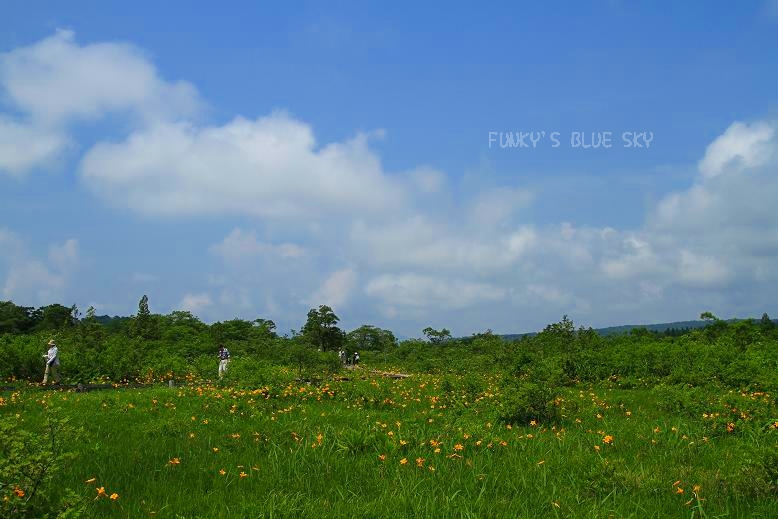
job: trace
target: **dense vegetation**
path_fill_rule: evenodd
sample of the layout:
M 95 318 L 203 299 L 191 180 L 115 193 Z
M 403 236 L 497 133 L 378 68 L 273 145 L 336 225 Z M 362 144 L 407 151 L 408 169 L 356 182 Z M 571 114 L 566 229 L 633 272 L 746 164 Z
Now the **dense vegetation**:
M 511 342 L 489 331 L 464 338 L 452 338 L 448 330 L 423 329 L 426 340 L 412 339 L 399 342 L 391 332 L 367 324 L 347 333 L 338 327 L 339 319 L 327 305 L 309 311 L 303 329 L 279 337 L 272 319 L 244 320 L 238 319 L 206 325 L 189 312 L 175 311 L 168 315 L 150 314 L 146 295 L 140 300 L 138 313 L 130 318 L 100 318 L 91 307 L 81 319 L 76 308 L 54 305 L 36 309 L 17 306 L 10 302 L 0 302 L 0 377 L 34 381 L 42 377 L 42 356 L 47 340 L 54 337 L 59 345 L 64 382 L 74 383 L 104 380 L 119 382 L 214 377 L 216 344 L 225 344 L 234 355 L 231 382 L 249 387 L 262 385 L 267 366 L 293 366 L 305 379 L 332 372 L 341 367 L 335 352 L 344 348 L 350 356 L 355 350 L 373 366 L 398 366 L 414 372 L 441 373 L 500 372 L 518 377 L 531 375 L 554 386 L 616 379 L 624 387 L 647 387 L 661 382 L 697 386 L 715 384 L 738 390 L 775 391 L 778 380 L 778 327 L 766 314 L 758 321 L 726 322 L 706 312 L 702 315 L 711 322 L 704 329 L 659 333 L 637 328 L 626 334 L 602 336 L 591 329 L 576 328 L 567 317 L 546 327 L 541 333 Z
M 424 339 L 397 341 L 391 332 L 367 325 L 345 333 L 331 307 L 312 308 L 302 329 L 279 337 L 271 320 L 236 320 L 206 325 L 188 312 L 151 315 L 145 295 L 132 318 L 104 318 L 59 305 L 33 309 L 0 302 L 0 376 L 21 390 L 0 392 L 0 517 L 356 517 L 717 517 L 770 517 L 778 505 L 778 410 L 774 396 L 778 383 L 778 329 L 766 315 L 759 321 L 725 322 L 706 312 L 704 329 L 659 333 L 640 328 L 623 335 L 603 336 L 563 318 L 537 334 L 512 341 L 488 332 L 454 339 L 447 330 L 423 329 Z M 118 389 L 91 393 L 37 390 L 46 342 L 53 336 L 60 345 L 64 383 L 112 380 Z M 235 356 L 226 377 L 216 382 L 216 345 L 224 343 Z M 362 364 L 351 370 L 342 369 L 336 351 L 361 352 Z M 162 382 L 174 378 L 177 387 L 130 388 L 124 382 Z M 383 378 L 380 371 L 405 372 L 409 378 Z

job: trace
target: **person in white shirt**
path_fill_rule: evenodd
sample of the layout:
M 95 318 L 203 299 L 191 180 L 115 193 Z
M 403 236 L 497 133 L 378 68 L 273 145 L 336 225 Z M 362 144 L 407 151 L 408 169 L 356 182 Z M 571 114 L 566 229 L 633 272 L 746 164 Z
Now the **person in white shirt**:
M 224 345 L 220 345 L 218 352 L 219 363 L 218 372 L 219 378 L 221 378 L 227 370 L 228 365 L 230 361 L 231 356 L 229 351 Z
M 46 366 L 43 381 L 43 385 L 47 385 L 50 374 L 54 379 L 55 377 L 57 385 L 61 382 L 61 377 L 59 371 L 60 361 L 57 347 L 53 339 L 48 342 L 49 349 L 47 353 L 42 356 L 46 359 Z

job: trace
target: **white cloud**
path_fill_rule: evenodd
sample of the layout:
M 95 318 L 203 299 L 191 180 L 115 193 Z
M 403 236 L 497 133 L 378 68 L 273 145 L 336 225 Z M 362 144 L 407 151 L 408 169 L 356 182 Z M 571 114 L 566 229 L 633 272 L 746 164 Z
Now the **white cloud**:
M 511 217 L 519 210 L 528 207 L 533 199 L 533 194 L 527 190 L 512 188 L 500 188 L 487 191 L 478 195 L 472 204 L 471 212 L 473 222 L 478 225 L 488 227 L 504 225 L 508 224 Z
M 739 122 L 735 122 L 727 130 L 707 147 L 705 155 L 698 165 L 703 178 L 711 178 L 724 173 L 727 169 L 754 168 L 765 164 L 774 155 L 775 145 L 771 142 L 775 135 L 775 126 L 766 122 L 756 122 L 750 125 Z
M 537 235 L 533 227 L 525 226 L 495 234 L 492 229 L 477 229 L 467 230 L 433 222 L 420 214 L 413 217 L 386 225 L 372 227 L 359 221 L 351 229 L 351 239 L 357 253 L 365 261 L 380 267 L 413 267 L 438 271 L 467 270 L 483 273 L 506 269 L 532 250 L 537 241 Z
M 34 301 L 39 304 L 50 304 L 60 298 L 65 284 L 65 280 L 63 275 L 55 273 L 40 261 L 35 259 L 11 264 L 7 272 L 3 292 L 4 298 L 25 301 Z
M 680 253 L 678 272 L 677 276 L 679 281 L 690 286 L 709 287 L 716 287 L 725 284 L 729 279 L 729 273 L 727 268 L 718 258 L 709 256 L 703 256 L 687 250 L 682 250 Z
M 71 145 L 67 128 L 75 121 L 94 121 L 112 113 L 125 115 L 136 124 L 141 125 L 190 117 L 198 113 L 202 104 L 194 87 L 187 82 L 168 82 L 160 78 L 154 66 L 140 50 L 128 44 L 115 43 L 77 44 L 73 31 L 59 30 L 53 35 L 31 45 L 0 54 L 0 94 L 12 111 L 21 115 L 14 117 L 0 113 L 0 170 L 18 176 L 34 169 L 51 167 Z
M 20 257 L 23 253 L 24 247 L 20 239 L 12 232 L 2 228 L 0 228 L 0 259 L 4 259 L 6 260 Z
M 0 114 L 0 172 L 6 172 L 15 176 L 19 176 L 37 167 L 46 167 L 51 166 L 69 145 L 67 138 L 58 132 L 49 129 L 15 121 Z
M 244 286 L 242 287 L 238 287 L 226 288 L 222 290 L 219 296 L 219 301 L 220 305 L 234 309 L 241 313 L 253 310 L 254 306 L 249 289 Z
M 439 312 L 447 317 L 462 309 L 458 323 L 466 327 L 466 319 L 497 319 L 510 324 L 518 313 L 528 319 L 547 319 L 532 304 L 539 301 L 548 313 L 569 307 L 589 317 L 615 321 L 630 311 L 667 313 L 726 298 L 735 284 L 751 294 L 773 293 L 778 279 L 773 265 L 778 254 L 778 135 L 775 122 L 734 123 L 705 149 L 694 185 L 663 197 L 634 229 L 584 227 L 571 222 L 541 226 L 522 219 L 535 194 L 519 186 L 505 186 L 478 192 L 469 191 L 459 204 L 445 173 L 425 166 L 395 175 L 385 170 L 366 133 L 331 143 L 317 143 L 312 126 L 281 111 L 257 118 L 237 117 L 221 125 L 205 125 L 195 120 L 202 102 L 192 84 L 164 80 L 146 55 L 131 45 L 115 43 L 78 44 L 72 32 L 61 31 L 37 43 L 0 54 L 0 89 L 13 114 L 0 114 L 0 170 L 16 175 L 54 164 L 72 145 L 67 134 L 72 124 L 118 115 L 130 133 L 113 141 L 96 143 L 80 160 L 79 177 L 90 190 L 110 203 L 149 215 L 245 215 L 260 217 L 248 225 L 264 225 L 263 234 L 237 227 L 209 250 L 224 260 L 213 294 L 188 292 L 180 303 L 206 312 L 256 313 L 255 300 L 278 313 L 296 311 L 301 301 L 353 306 L 357 296 L 371 298 L 389 318 L 400 320 L 410 312 Z M 74 240 L 50 247 L 48 258 L 35 258 L 16 235 L 0 229 L 0 281 L 4 297 L 40 298 L 65 291 L 78 262 L 78 245 Z M 258 236 L 278 236 L 290 229 L 296 243 Z M 327 257 L 350 266 L 332 273 Z M 135 273 L 134 282 L 152 283 L 156 277 Z M 359 278 L 368 280 L 363 294 L 355 294 Z M 554 204 L 551 194 L 537 203 Z
M 307 301 L 311 305 L 317 306 L 323 304 L 333 307 L 341 306 L 345 304 L 356 286 L 357 280 L 357 272 L 348 268 L 331 273 L 319 288 Z
M 382 274 L 370 280 L 365 288 L 366 295 L 377 298 L 391 307 L 435 309 L 461 309 L 481 303 L 499 301 L 505 298 L 507 293 L 506 289 L 487 284 L 447 278 L 438 278 L 410 273 L 403 274 Z
M 254 120 L 237 118 L 221 127 L 199 127 L 185 123 L 158 124 L 133 134 L 124 142 L 115 144 L 103 143 L 97 145 L 86 154 L 80 168 L 83 180 L 98 194 L 115 203 L 147 214 L 180 214 L 239 213 L 268 217 L 312 217 L 324 215 L 385 214 L 402 204 L 402 191 L 399 185 L 384 174 L 377 156 L 369 149 L 367 136 L 360 135 L 348 141 L 318 147 L 309 126 L 279 111 L 271 115 Z
M 49 260 L 51 264 L 55 266 L 61 271 L 72 271 L 78 268 L 79 260 L 78 242 L 74 239 L 69 239 L 60 245 L 52 245 L 49 249 Z
M 29 254 L 23 241 L 10 231 L 0 228 L 0 280 L 2 280 L 3 264 L 6 268 L 1 292 L 2 297 L 20 302 L 44 305 L 61 300 L 68 283 L 78 266 L 78 244 L 76 240 L 71 239 L 59 245 L 51 245 L 49 252 L 49 264 Z
M 187 293 L 178 304 L 177 307 L 182 310 L 192 312 L 193 314 L 197 314 L 209 308 L 214 304 L 209 294 L 203 293 L 191 294 Z
M 196 90 L 191 84 L 184 82 L 171 83 L 161 79 L 155 68 L 143 53 L 132 45 L 117 43 L 98 43 L 79 46 L 72 31 L 58 30 L 55 34 L 29 46 L 15 49 L 0 55 L 0 86 L 5 90 L 6 96 L 15 107 L 28 114 L 35 121 L 45 125 L 54 125 L 74 119 L 97 119 L 111 112 L 129 112 L 151 120 L 175 118 L 196 114 L 200 104 Z
M 246 231 L 236 228 L 218 244 L 211 246 L 210 251 L 231 263 L 236 263 L 264 256 L 275 256 L 286 259 L 300 258 L 308 254 L 305 248 L 290 243 L 274 244 L 257 241 L 256 231 Z
M 436 193 L 442 190 L 446 183 L 446 176 L 443 172 L 427 166 L 422 166 L 409 172 L 408 175 L 413 186 L 421 192 L 427 194 Z
M 613 259 L 607 260 L 602 263 L 602 270 L 610 277 L 616 279 L 628 279 L 654 271 L 661 266 L 659 259 L 652 249 L 650 244 L 631 235 L 623 241 L 624 251 L 617 259 Z
M 527 292 L 530 297 L 538 297 L 547 302 L 562 306 L 569 304 L 571 300 L 571 296 L 561 290 L 557 287 L 545 285 L 531 284 L 527 286 Z

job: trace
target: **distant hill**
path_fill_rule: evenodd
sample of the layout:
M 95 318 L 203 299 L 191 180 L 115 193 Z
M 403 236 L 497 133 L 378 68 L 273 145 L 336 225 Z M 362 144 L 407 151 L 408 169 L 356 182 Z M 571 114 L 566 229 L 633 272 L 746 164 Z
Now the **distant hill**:
M 112 317 L 107 315 L 100 316 L 95 316 L 95 318 L 100 325 L 108 326 L 121 323 L 132 319 L 131 317 L 117 316 Z
M 664 332 L 670 330 L 682 330 L 703 328 L 711 324 L 709 321 L 697 320 L 683 321 L 665 323 L 661 323 L 637 325 L 624 325 L 601 328 L 594 330 L 599 334 L 603 336 L 616 335 L 629 333 L 634 329 L 639 329 L 641 328 L 656 332 Z M 523 337 L 537 335 L 537 332 L 517 334 L 505 334 L 500 336 L 507 340 L 517 340 Z M 731 324 L 745 319 L 730 319 L 726 321 Z M 778 324 L 778 319 L 772 319 L 774 323 Z M 754 318 L 754 322 L 760 319 Z
M 707 321 L 695 320 L 690 321 L 683 321 L 667 323 L 662 323 L 642 325 L 625 325 L 602 328 L 595 330 L 602 336 L 623 334 L 628 333 L 632 330 L 638 328 L 643 328 L 650 331 L 663 332 L 672 329 L 678 330 L 703 328 L 711 323 Z M 734 323 L 737 320 L 729 320 Z

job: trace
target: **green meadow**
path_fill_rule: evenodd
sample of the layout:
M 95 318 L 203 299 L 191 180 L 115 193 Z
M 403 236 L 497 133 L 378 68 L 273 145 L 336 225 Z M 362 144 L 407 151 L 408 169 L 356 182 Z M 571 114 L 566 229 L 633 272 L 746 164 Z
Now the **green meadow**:
M 135 317 L 101 322 L 93 316 L 76 322 L 67 308 L 50 307 L 6 321 L 0 341 L 0 459 L 0 518 L 312 518 L 323 517 L 536 518 L 667 518 L 777 517 L 778 501 L 778 327 L 765 315 L 761 321 L 722 321 L 707 313 L 705 328 L 656 331 L 637 329 L 613 336 L 578 328 L 566 317 L 535 335 L 507 338 L 487 332 L 454 339 L 447 330 L 423 329 L 425 339 L 397 340 L 391 332 L 367 325 L 346 333 L 329 307 L 312 308 L 300 333 L 278 336 L 271 321 L 231 321 L 206 325 L 184 311 L 162 316 L 142 311 Z M 40 383 L 43 347 L 54 336 L 62 356 L 63 386 L 43 388 Z M 225 344 L 233 354 L 226 377 L 216 380 L 215 344 Z M 337 351 L 362 356 L 357 366 L 341 364 Z M 99 381 L 106 390 L 77 391 Z
M 347 380 L 317 384 L 298 383 L 248 390 L 212 385 L 194 385 L 180 388 L 122 389 L 84 393 L 30 390 L 3 395 L 1 411 L 5 425 L 37 435 L 21 449 L 42 450 L 47 456 L 62 456 L 39 490 L 50 507 L 66 515 L 89 517 L 552 517 L 773 517 L 778 509 L 775 404 L 770 394 L 657 387 L 649 389 L 619 389 L 617 383 L 565 388 L 552 402 L 559 413 L 553 424 L 535 420 L 522 425 L 505 422 L 505 391 L 496 377 L 414 374 L 403 380 L 388 379 L 360 368 Z M 3 504 L 3 516 L 15 517 L 10 508 L 25 498 L 13 496 Z

